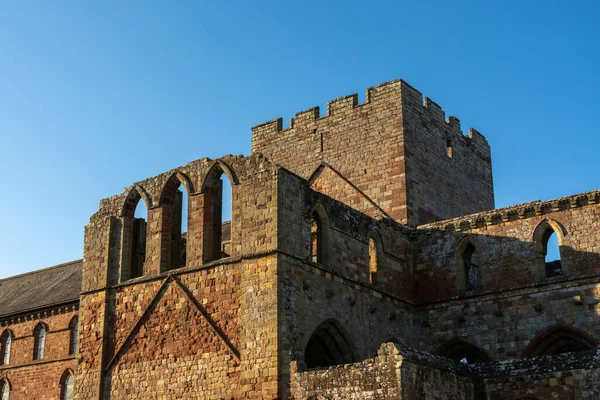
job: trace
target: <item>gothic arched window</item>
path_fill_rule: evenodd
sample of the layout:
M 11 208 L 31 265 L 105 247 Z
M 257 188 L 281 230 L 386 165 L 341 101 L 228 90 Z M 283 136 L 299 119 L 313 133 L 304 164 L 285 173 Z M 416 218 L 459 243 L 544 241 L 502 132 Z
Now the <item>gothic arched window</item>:
M 76 354 L 77 350 L 78 330 L 79 326 L 78 325 L 78 317 L 76 316 L 71 319 L 69 326 L 70 337 L 69 348 L 69 355 L 73 355 Z
M 63 375 L 61 379 L 61 400 L 72 400 L 74 397 L 74 379 L 73 374 L 68 369 Z
M 10 395 L 11 387 L 9 382 L 5 379 L 1 380 L 0 381 L 0 400 L 8 400 L 10 399 Z
M 6 329 L 0 338 L 0 359 L 1 365 L 8 365 L 10 362 L 10 355 L 12 339 L 12 334 L 10 330 Z
M 34 351 L 33 360 L 41 360 L 44 358 L 45 342 L 47 331 L 47 326 L 43 323 L 39 323 L 36 327 L 34 331 Z
M 562 276 L 565 272 L 565 267 L 561 255 L 561 247 L 563 240 L 563 231 L 561 227 L 556 221 L 545 219 L 537 225 L 534 231 L 533 240 L 535 244 L 537 252 L 543 254 L 543 272 L 539 272 L 541 276 L 550 277 Z

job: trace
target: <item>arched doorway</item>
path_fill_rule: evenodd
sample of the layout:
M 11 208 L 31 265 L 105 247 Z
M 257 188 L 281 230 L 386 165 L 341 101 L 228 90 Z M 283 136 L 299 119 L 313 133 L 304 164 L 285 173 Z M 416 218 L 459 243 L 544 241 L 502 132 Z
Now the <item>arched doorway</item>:
M 311 336 L 306 346 L 304 354 L 304 361 L 308 369 L 319 368 L 324 368 L 336 365 L 355 362 L 357 358 L 353 347 L 347 338 L 347 336 L 339 324 L 332 320 L 321 323 Z

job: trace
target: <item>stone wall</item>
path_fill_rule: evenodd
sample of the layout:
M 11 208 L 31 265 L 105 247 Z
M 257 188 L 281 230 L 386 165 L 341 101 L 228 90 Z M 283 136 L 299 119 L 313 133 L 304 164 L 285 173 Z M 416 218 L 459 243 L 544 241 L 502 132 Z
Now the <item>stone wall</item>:
M 408 348 L 390 343 L 384 343 L 375 357 L 358 363 L 342 365 L 325 369 L 304 371 L 302 365 L 292 364 L 292 398 L 299 400 L 312 399 L 319 395 L 326 399 L 357 399 L 385 400 L 390 399 L 421 400 L 444 400 L 448 399 L 465 400 L 473 400 L 473 386 L 468 367 L 437 357 L 417 352 Z
M 428 400 L 457 399 L 490 400 L 537 399 L 579 400 L 596 399 L 600 396 L 600 351 L 596 350 L 498 362 L 466 364 L 456 362 L 392 343 L 384 343 L 379 350 L 377 356 L 361 362 L 307 371 L 301 363 L 292 363 L 291 371 L 292 393 L 294 399 L 316 399 L 319 395 L 326 399 L 383 399 Z
M 280 164 L 314 184 L 315 188 L 373 217 L 382 211 L 398 221 L 412 226 L 493 208 L 493 192 L 491 176 L 491 163 L 489 147 L 483 136 L 473 130 L 468 138 L 463 136 L 457 119 L 452 117 L 446 123 L 443 111 L 427 98 L 424 104 L 421 94 L 404 82 L 398 80 L 367 89 L 366 102 L 359 105 L 357 95 L 347 96 L 328 102 L 327 114 L 321 118 L 318 107 L 296 114 L 288 128 L 282 129 L 282 119 L 277 119 L 254 127 L 252 131 L 252 154 L 262 153 L 270 160 Z M 453 141 L 454 157 L 447 157 L 447 140 Z M 440 191 L 449 194 L 440 197 Z
M 513 360 L 491 363 L 475 364 L 469 366 L 473 375 L 483 380 L 489 400 L 525 399 L 590 400 L 600 398 L 600 350 L 590 351 L 538 357 L 520 360 Z
M 56 309 L 49 309 L 40 311 L 33 314 L 26 314 L 2 321 L 2 332 L 8 329 L 12 335 L 9 364 L 0 366 L 0 379 L 10 383 L 11 391 L 10 398 L 15 400 L 22 399 L 58 399 L 61 392 L 61 379 L 66 372 L 73 373 L 76 369 L 76 354 L 70 354 L 71 332 L 69 325 L 73 318 L 78 316 L 78 308 L 76 303 Z M 34 360 L 34 330 L 39 323 L 45 324 L 48 328 L 45 340 L 44 355 L 41 360 Z
M 85 348 L 80 359 L 76 398 L 85 399 L 165 396 L 201 396 L 205 398 L 231 398 L 243 393 L 252 398 L 273 398 L 277 396 L 277 296 L 275 251 L 277 244 L 277 168 L 260 156 L 246 158 L 228 156 L 215 161 L 202 159 L 163 174 L 138 182 L 121 194 L 101 201 L 99 212 L 93 215 L 86 229 L 82 295 L 81 302 L 83 325 L 80 335 Z M 148 206 L 148 219 L 146 235 L 146 258 L 141 275 L 137 277 L 127 273 L 132 243 L 131 221 L 138 201 L 145 201 Z M 173 194 L 180 184 L 188 201 L 188 213 L 180 218 L 188 218 L 188 231 L 180 235 L 187 240 L 186 255 L 181 264 L 173 265 L 174 245 L 179 243 Z M 220 254 L 221 242 L 220 187 L 219 176 L 226 174 L 232 184 L 232 217 L 229 227 L 229 254 Z
M 420 349 L 436 352 L 447 343 L 454 340 L 464 341 L 482 350 L 493 359 L 504 359 L 520 357 L 528 351 L 533 340 L 551 328 L 572 327 L 584 336 L 597 337 L 600 333 L 599 309 L 600 289 L 597 278 L 600 272 L 599 237 L 594 232 L 600 231 L 600 208 L 597 203 L 597 192 L 554 201 L 564 206 L 548 207 L 538 202 L 445 222 L 445 231 L 428 231 L 419 239 L 420 257 L 416 262 L 417 297 L 423 305 L 416 321 L 423 331 Z M 564 275 L 549 277 L 544 276 L 544 255 L 540 244 L 534 239 L 536 228 L 546 221 L 552 221 L 561 229 L 560 249 Z M 463 266 L 459 255 L 467 241 L 476 247 L 473 259 L 481 274 L 481 286 L 478 290 L 462 291 L 459 279 L 465 279 L 460 270 Z M 444 223 L 425 226 L 431 229 Z

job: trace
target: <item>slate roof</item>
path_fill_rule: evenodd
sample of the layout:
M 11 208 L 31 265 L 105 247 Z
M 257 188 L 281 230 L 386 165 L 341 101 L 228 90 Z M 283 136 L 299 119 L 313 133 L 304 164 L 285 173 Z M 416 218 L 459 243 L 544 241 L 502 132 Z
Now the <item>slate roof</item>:
M 36 271 L 7 278 L 0 280 L 0 317 L 26 312 L 46 307 L 78 301 L 82 282 L 82 259 Z

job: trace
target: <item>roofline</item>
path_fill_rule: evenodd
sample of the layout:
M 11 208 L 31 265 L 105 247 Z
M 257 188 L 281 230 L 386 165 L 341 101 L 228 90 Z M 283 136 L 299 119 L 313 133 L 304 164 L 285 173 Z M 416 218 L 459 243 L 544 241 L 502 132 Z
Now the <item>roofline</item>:
M 0 278 L 0 283 L 13 279 L 20 278 L 25 276 L 32 275 L 37 273 L 59 268 L 78 263 L 83 262 L 83 259 L 80 259 L 76 260 L 60 264 L 45 268 L 32 271 L 24 273 L 17 275 L 11 276 L 1 279 Z
M 33 312 L 40 311 L 46 309 L 56 308 L 62 306 L 73 304 L 77 304 L 78 305 L 80 301 L 79 297 L 76 298 L 59 302 L 31 308 L 10 313 L 6 314 L 0 315 L 0 320 L 4 320 L 13 317 L 24 314 L 28 314 Z

